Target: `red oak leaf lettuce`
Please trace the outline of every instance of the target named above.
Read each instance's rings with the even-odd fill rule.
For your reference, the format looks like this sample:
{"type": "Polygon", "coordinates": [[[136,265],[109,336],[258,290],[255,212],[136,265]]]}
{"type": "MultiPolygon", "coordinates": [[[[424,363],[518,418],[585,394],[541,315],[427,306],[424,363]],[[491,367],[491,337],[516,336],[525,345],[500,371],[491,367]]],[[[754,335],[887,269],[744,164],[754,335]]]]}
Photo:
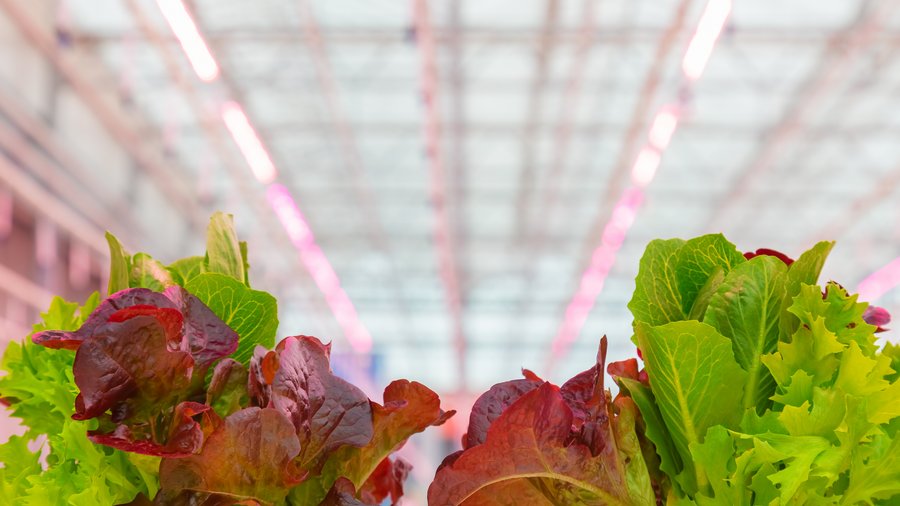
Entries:
{"type": "Polygon", "coordinates": [[[180,313],[183,327],[179,329],[179,347],[191,353],[197,367],[204,368],[208,367],[217,360],[234,352],[238,345],[238,335],[220,319],[200,300],[179,286],[171,286],[163,292],[155,292],[145,288],[132,288],[117,292],[102,302],[79,329],[73,332],[51,330],[37,333],[32,338],[33,342],[51,348],[60,348],[77,350],[83,341],[91,337],[100,328],[109,322],[112,315],[125,309],[156,308],[166,308],[176,310],[180,313]]]}
{"type": "Polygon", "coordinates": [[[410,464],[399,458],[392,460],[386,456],[378,465],[358,493],[364,503],[379,505],[390,496],[391,504],[396,504],[404,492],[403,484],[412,468],[410,464]]]}
{"type": "Polygon", "coordinates": [[[437,473],[428,493],[429,505],[493,505],[510,504],[549,505],[561,504],[614,505],[653,504],[656,498],[648,479],[641,482],[640,477],[647,475],[634,427],[634,411],[628,411],[620,421],[615,406],[610,405],[602,380],[605,338],[596,365],[567,382],[562,389],[546,382],[534,388],[521,384],[527,391],[511,402],[490,425],[483,442],[473,445],[447,459],[437,473]]]}
{"type": "Polygon", "coordinates": [[[251,407],[236,412],[221,422],[211,418],[211,423],[216,426],[199,454],[179,459],[163,459],[160,468],[160,482],[162,489],[156,503],[167,504],[176,499],[183,500],[187,497],[208,500],[211,493],[215,497],[225,496],[235,503],[245,500],[253,500],[265,504],[273,504],[283,500],[291,487],[299,483],[305,474],[292,463],[301,450],[301,444],[289,419],[277,409],[251,407]]]}
{"type": "Polygon", "coordinates": [[[198,451],[203,443],[203,434],[194,417],[206,411],[206,406],[189,401],[193,390],[203,381],[207,369],[214,361],[236,350],[238,336],[195,297],[177,286],[160,293],[141,288],[122,290],[101,303],[77,331],[45,331],[33,335],[33,342],[49,347],[76,350],[72,373],[79,391],[72,417],[77,420],[100,419],[100,428],[88,434],[94,442],[137,453],[183,457],[198,451]]]}
{"type": "Polygon", "coordinates": [[[293,423],[301,448],[296,461],[301,468],[318,471],[329,453],[345,445],[361,447],[369,443],[373,434],[372,411],[368,397],[359,389],[346,381],[332,374],[329,363],[330,345],[324,345],[317,338],[306,336],[296,336],[283,339],[272,352],[258,346],[250,364],[250,391],[259,406],[273,408],[284,414],[293,423]]]}
{"type": "Polygon", "coordinates": [[[342,477],[337,480],[319,506],[370,506],[356,498],[356,492],[352,483],[347,479],[342,477]]]}
{"type": "Polygon", "coordinates": [[[502,413],[508,407],[523,395],[539,387],[543,382],[535,376],[500,383],[493,386],[476,400],[471,410],[468,429],[463,438],[463,448],[466,449],[484,443],[489,427],[502,413]]]}
{"type": "Polygon", "coordinates": [[[294,504],[316,504],[341,477],[348,479],[354,488],[354,496],[368,504],[381,504],[389,496],[393,504],[403,495],[403,482],[412,466],[399,458],[389,459],[390,454],[401,448],[409,437],[431,426],[441,425],[456,412],[446,412],[441,409],[438,395],[420,383],[403,380],[396,380],[387,386],[384,392],[384,405],[371,401],[373,417],[373,436],[371,441],[363,447],[345,446],[332,453],[323,467],[321,474],[292,493],[294,504]]]}

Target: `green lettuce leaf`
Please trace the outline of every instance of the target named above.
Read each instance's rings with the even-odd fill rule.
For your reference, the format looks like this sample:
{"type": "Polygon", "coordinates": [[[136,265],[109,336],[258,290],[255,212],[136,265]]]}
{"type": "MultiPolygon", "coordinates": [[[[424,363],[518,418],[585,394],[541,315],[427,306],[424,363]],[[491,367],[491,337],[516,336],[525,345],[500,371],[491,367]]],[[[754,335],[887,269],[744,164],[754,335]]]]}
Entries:
{"type": "Polygon", "coordinates": [[[779,259],[772,256],[761,255],[735,267],[728,274],[709,303],[704,322],[714,327],[723,335],[731,339],[735,357],[738,363],[748,374],[742,405],[745,409],[753,407],[760,413],[770,404],[769,398],[775,390],[775,382],[760,360],[761,355],[774,352],[781,337],[780,328],[781,310],[785,296],[787,266],[779,259]]]}
{"type": "Polygon", "coordinates": [[[108,287],[108,294],[112,294],[119,291],[130,287],[131,265],[131,255],[125,249],[117,238],[109,232],[106,232],[105,236],[108,243],[110,254],[110,267],[108,287]]]}
{"type": "Polygon", "coordinates": [[[162,291],[167,288],[176,284],[171,274],[163,264],[146,253],[137,253],[131,257],[130,287],[141,287],[150,289],[156,291],[162,291]]]}
{"type": "MultiPolygon", "coordinates": [[[[26,339],[8,344],[0,367],[7,375],[0,377],[0,396],[11,401],[12,416],[21,419],[27,430],[23,437],[15,436],[0,447],[0,496],[14,504],[41,506],[60,504],[77,505],[117,504],[129,502],[140,493],[152,497],[156,492],[158,484],[155,470],[160,459],[131,454],[92,444],[86,432],[97,428],[96,421],[83,422],[71,420],[77,393],[72,368],[75,355],[67,350],[56,350],[37,345],[26,339]],[[47,467],[44,471],[38,462],[40,451],[30,452],[25,443],[41,436],[47,437],[47,467]]],[[[81,306],[55,297],[48,311],[42,314],[42,321],[34,326],[34,332],[53,329],[76,330],[100,302],[96,292],[81,306]]]]}
{"type": "Polygon", "coordinates": [[[615,379],[619,385],[632,399],[638,408],[645,426],[645,435],[653,444],[660,461],[659,468],[670,476],[677,476],[682,470],[684,465],[664,422],[652,391],[649,386],[629,378],[620,377],[615,379]]]}
{"type": "Polygon", "coordinates": [[[246,285],[247,278],[245,269],[246,257],[246,247],[241,247],[234,228],[233,215],[217,212],[211,217],[209,226],[207,230],[207,243],[206,268],[208,272],[224,274],[246,285]]]}
{"type": "Polygon", "coordinates": [[[205,258],[202,256],[193,256],[178,260],[169,265],[167,268],[174,283],[180,286],[186,286],[193,278],[202,273],[206,272],[205,258]]]}
{"type": "Polygon", "coordinates": [[[841,504],[852,505],[861,503],[870,505],[877,504],[888,504],[877,500],[886,500],[900,494],[900,438],[896,437],[892,438],[883,433],[874,435],[870,444],[855,452],[850,463],[849,484],[843,495],[841,504]]]}
{"type": "Polygon", "coordinates": [[[793,298],[799,294],[803,285],[816,285],[822,268],[828,256],[834,245],[834,241],[821,241],[809,250],[803,253],[789,268],[786,283],[786,296],[782,306],[782,319],[780,324],[783,335],[790,336],[796,331],[800,321],[787,309],[793,304],[793,298]]]}
{"type": "Polygon", "coordinates": [[[678,251],[676,257],[675,274],[682,305],[682,313],[686,316],[690,314],[698,294],[707,283],[712,274],[721,269],[726,274],[734,267],[747,261],[742,253],[721,234],[710,234],[688,240],[678,251]]]}
{"type": "Polygon", "coordinates": [[[686,241],[679,239],[662,240],[658,239],[649,243],[640,261],[635,290],[628,307],[634,316],[635,321],[656,325],[684,319],[683,300],[678,290],[678,285],[675,271],[676,255],[686,241]]]}
{"type": "Polygon", "coordinates": [[[208,272],[193,277],[187,284],[185,288],[197,297],[240,336],[239,346],[232,358],[247,366],[257,344],[269,349],[274,346],[278,323],[276,298],[265,292],[251,289],[242,282],[220,273],[208,272]]]}
{"type": "Polygon", "coordinates": [[[706,303],[711,290],[710,278],[726,274],[735,266],[746,261],[742,254],[720,234],[712,234],[685,241],[680,239],[654,240],[647,247],[641,259],[634,294],[628,305],[634,316],[635,321],[656,325],[689,319],[690,315],[701,312],[693,306],[699,300],[698,309],[706,303]]]}
{"type": "Polygon", "coordinates": [[[707,324],[694,321],[682,321],[655,327],[640,323],[636,326],[638,343],[643,352],[646,368],[660,412],[684,466],[684,473],[677,479],[688,494],[707,488],[708,482],[706,469],[695,465],[690,452],[690,445],[700,443],[709,428],[715,425],[723,425],[729,428],[736,428],[741,418],[741,401],[747,374],[735,361],[731,342],[707,324]]]}

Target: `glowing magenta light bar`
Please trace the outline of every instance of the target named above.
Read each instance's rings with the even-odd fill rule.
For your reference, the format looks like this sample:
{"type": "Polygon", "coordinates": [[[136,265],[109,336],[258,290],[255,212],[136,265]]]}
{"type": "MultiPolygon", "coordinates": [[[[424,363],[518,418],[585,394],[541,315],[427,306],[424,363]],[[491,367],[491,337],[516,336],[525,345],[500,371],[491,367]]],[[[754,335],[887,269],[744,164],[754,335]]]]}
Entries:
{"type": "Polygon", "coordinates": [[[668,108],[664,108],[655,115],[649,134],[649,141],[654,147],[661,151],[666,149],[677,127],[678,121],[678,116],[675,110],[668,108]]]}
{"type": "Polygon", "coordinates": [[[238,103],[230,101],[223,104],[221,111],[222,118],[257,180],[265,184],[273,182],[277,176],[277,171],[272,160],[242,108],[238,103]]]}
{"type": "Polygon", "coordinates": [[[650,184],[654,178],[657,170],[661,161],[661,153],[650,146],[645,146],[640,152],[635,161],[632,171],[632,182],[637,186],[643,188],[650,184]]]}
{"type": "Polygon", "coordinates": [[[900,285],[900,258],[897,258],[883,267],[874,272],[861,281],[857,289],[861,300],[870,301],[874,301],[893,289],[900,285]]]}
{"type": "Polygon", "coordinates": [[[561,357],[578,336],[603,287],[610,270],[614,264],[616,255],[621,246],[628,231],[634,222],[637,210],[643,201],[644,195],[641,189],[632,187],[625,190],[613,210],[613,217],[604,229],[600,244],[593,252],[589,266],[582,275],[578,288],[566,309],[564,320],[554,339],[548,369],[552,370],[557,359],[561,357]]]}
{"type": "Polygon", "coordinates": [[[705,68],[732,8],[732,0],[710,0],[701,17],[697,29],[690,42],[682,63],[682,69],[686,77],[691,80],[696,80],[701,76],[705,68]]]}
{"type": "MultiPolygon", "coordinates": [[[[678,106],[667,105],[658,111],[651,124],[647,143],[638,154],[632,167],[632,187],[626,189],[614,208],[610,220],[604,228],[600,243],[593,252],[590,263],[582,275],[579,285],[567,308],[562,322],[552,343],[552,351],[548,359],[547,368],[549,373],[579,335],[604,285],[605,281],[615,262],[616,255],[634,222],[637,211],[644,198],[644,189],[653,181],[665,150],[668,146],[678,126],[681,110],[678,106]]],[[[710,0],[703,13],[685,54],[682,66],[689,87],[701,76],[731,11],[731,0],[710,0]]],[[[897,266],[897,280],[895,284],[900,283],[900,266],[897,266]]]]}
{"type": "Polygon", "coordinates": [[[299,253],[301,261],[326,299],[327,303],[353,350],[362,354],[368,353],[372,347],[372,339],[370,333],[360,320],[353,304],[341,286],[338,276],[322,250],[317,244],[308,223],[287,188],[279,184],[271,184],[267,190],[267,200],[299,253]]]}
{"type": "Polygon", "coordinates": [[[208,82],[215,80],[219,74],[219,68],[214,58],[182,0],[156,0],[163,15],[180,44],[197,76],[203,81],[208,82]]]}

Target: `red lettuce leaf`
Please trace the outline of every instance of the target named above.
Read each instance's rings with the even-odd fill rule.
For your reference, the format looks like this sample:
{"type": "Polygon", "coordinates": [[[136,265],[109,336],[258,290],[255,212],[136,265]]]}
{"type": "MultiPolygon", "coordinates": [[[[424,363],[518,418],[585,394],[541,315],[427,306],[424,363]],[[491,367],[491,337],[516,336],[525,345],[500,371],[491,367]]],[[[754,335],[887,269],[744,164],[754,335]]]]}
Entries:
{"type": "Polygon", "coordinates": [[[366,503],[356,498],[356,492],[352,483],[345,478],[339,478],[334,484],[319,506],[375,506],[366,503]]]}
{"type": "Polygon", "coordinates": [[[93,442],[129,452],[172,458],[180,458],[189,456],[196,453],[201,449],[204,439],[204,432],[201,425],[193,418],[211,409],[208,405],[192,402],[182,402],[176,406],[174,415],[169,434],[164,445],[156,443],[144,434],[137,436],[128,425],[120,424],[112,433],[103,433],[99,431],[88,431],[88,437],[93,442]]]}
{"type": "Polygon", "coordinates": [[[540,387],[525,394],[507,408],[489,429],[484,443],[467,449],[451,463],[438,471],[428,491],[429,504],[475,505],[526,504],[547,504],[622,505],[631,504],[625,478],[624,468],[618,457],[612,434],[602,447],[610,449],[594,456],[589,447],[571,439],[571,428],[575,417],[557,387],[545,382],[540,387]]]}
{"type": "Polygon", "coordinates": [[[379,504],[390,495],[394,503],[403,493],[402,483],[411,466],[400,460],[389,460],[390,454],[402,447],[409,437],[431,426],[441,425],[456,412],[443,412],[438,395],[420,383],[403,380],[396,380],[387,386],[384,392],[384,405],[372,402],[374,434],[371,441],[363,447],[345,446],[330,454],[319,476],[303,485],[291,496],[306,503],[316,503],[340,476],[349,479],[363,500],[379,504]]]}
{"type": "Polygon", "coordinates": [[[259,405],[277,409],[289,419],[295,428],[301,447],[297,460],[298,465],[304,469],[318,471],[329,454],[344,445],[361,447],[369,443],[373,436],[372,410],[368,397],[355,386],[332,374],[329,363],[330,347],[322,344],[317,338],[306,336],[287,337],[279,343],[275,350],[262,354],[258,348],[250,363],[250,390],[259,405]]]}
{"type": "Polygon", "coordinates": [[[83,341],[92,336],[97,329],[107,323],[112,315],[123,309],[134,306],[146,306],[175,309],[174,303],[162,294],[143,288],[136,288],[119,291],[104,300],[91,314],[80,328],[75,331],[48,330],[34,334],[31,339],[35,344],[39,344],[49,348],[77,350],[83,341]]]}
{"type": "Polygon", "coordinates": [[[180,286],[171,286],[165,290],[164,294],[174,303],[183,314],[184,322],[183,334],[189,345],[189,350],[199,368],[207,368],[220,358],[227,357],[237,350],[239,343],[239,335],[226,324],[208,307],[199,299],[180,286]]]}
{"type": "Polygon", "coordinates": [[[143,309],[152,308],[164,308],[176,310],[181,314],[181,326],[178,330],[179,341],[185,351],[190,351],[198,367],[204,370],[217,360],[234,352],[238,345],[238,335],[211,311],[202,301],[179,286],[171,286],[162,293],[143,288],[135,288],[119,291],[103,301],[77,331],[64,331],[50,330],[37,333],[32,337],[33,342],[48,347],[75,350],[86,340],[91,337],[117,314],[129,316],[120,317],[120,321],[134,316],[143,309]],[[130,309],[132,313],[122,312],[130,309]]]}
{"type": "Polygon", "coordinates": [[[509,406],[523,395],[539,387],[543,382],[535,375],[529,371],[525,370],[526,379],[520,379],[499,383],[493,386],[476,400],[471,410],[467,432],[463,437],[463,445],[465,449],[484,443],[489,427],[502,413],[509,406]]]}
{"type": "Polygon", "coordinates": [[[73,368],[75,382],[80,391],[75,401],[74,420],[100,418],[100,429],[90,432],[94,442],[137,453],[178,457],[199,450],[204,436],[191,417],[207,410],[196,403],[185,404],[202,385],[209,365],[236,350],[238,336],[195,297],[179,287],[171,287],[161,294],[141,287],[117,292],[100,304],[77,331],[46,331],[35,334],[32,339],[35,343],[54,348],[76,350],[73,368]]]}
{"type": "Polygon", "coordinates": [[[410,464],[401,459],[392,460],[386,457],[378,465],[360,489],[358,495],[364,502],[375,504],[382,504],[389,496],[392,504],[396,504],[404,492],[403,484],[412,468],[410,464]]]}
{"type": "Polygon", "coordinates": [[[247,391],[248,377],[248,371],[242,364],[229,358],[220,361],[214,369],[206,395],[206,404],[212,407],[218,415],[225,417],[239,410],[248,404],[249,398],[247,391]]]}
{"type": "Polygon", "coordinates": [[[779,251],[767,248],[760,248],[753,252],[745,252],[743,255],[745,259],[749,260],[757,256],[763,255],[776,257],[784,263],[789,266],[794,263],[793,259],[785,254],[779,251]]]}
{"type": "MultiPolygon", "coordinates": [[[[175,309],[155,308],[156,315],[140,314],[124,321],[114,321],[99,327],[91,338],[83,342],[76,352],[73,367],[75,382],[81,391],[77,397],[74,419],[81,420],[98,417],[108,410],[113,410],[113,421],[119,421],[134,416],[141,416],[170,407],[189,386],[194,363],[190,354],[170,347],[170,343],[178,338],[170,333],[181,316],[175,309]]],[[[116,313],[110,318],[119,319],[116,313]]]]}
{"type": "Polygon", "coordinates": [[[595,365],[591,368],[575,376],[562,385],[560,392],[563,398],[572,411],[575,419],[573,429],[578,432],[576,437],[590,448],[592,455],[596,456],[605,450],[609,450],[608,444],[610,439],[609,412],[607,393],[604,387],[604,366],[607,349],[607,339],[605,335],[601,341],[595,365]]]}
{"type": "Polygon", "coordinates": [[[162,491],[156,501],[164,503],[186,495],[204,498],[210,494],[228,496],[234,503],[250,499],[265,504],[271,504],[283,501],[290,488],[299,483],[305,475],[293,463],[301,448],[293,426],[288,418],[276,409],[251,407],[241,410],[226,418],[206,440],[202,450],[199,454],[179,459],[163,459],[160,468],[160,484],[162,491]]]}

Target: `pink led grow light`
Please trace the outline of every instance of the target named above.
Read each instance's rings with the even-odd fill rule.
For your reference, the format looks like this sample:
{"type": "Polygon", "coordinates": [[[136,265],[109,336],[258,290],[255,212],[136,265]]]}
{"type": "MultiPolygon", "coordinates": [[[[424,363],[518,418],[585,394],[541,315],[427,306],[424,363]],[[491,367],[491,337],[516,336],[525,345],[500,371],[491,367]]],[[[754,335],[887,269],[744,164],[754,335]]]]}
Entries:
{"type": "Polygon", "coordinates": [[[551,370],[556,359],[562,356],[580,332],[594,304],[604,285],[605,280],[615,261],[615,257],[623,242],[627,232],[634,222],[637,210],[643,201],[644,195],[641,189],[632,187],[626,190],[614,208],[611,220],[604,229],[600,244],[593,252],[590,264],[583,274],[577,290],[566,310],[564,322],[558,331],[552,345],[552,354],[548,365],[551,370]]]}
{"type": "Polygon", "coordinates": [[[692,80],[698,79],[702,74],[705,68],[732,8],[732,0],[711,0],[707,5],[701,18],[696,31],[691,40],[683,59],[682,68],[685,76],[692,80]]]}
{"type": "Polygon", "coordinates": [[[645,187],[651,183],[656,174],[656,172],[661,161],[661,153],[648,145],[641,150],[632,169],[632,182],[637,186],[641,188],[645,187]]]}
{"type": "Polygon", "coordinates": [[[678,125],[678,120],[677,109],[673,107],[671,108],[664,108],[657,113],[654,119],[648,136],[651,145],[661,151],[666,149],[678,125]]]}
{"type": "Polygon", "coordinates": [[[207,45],[182,0],[157,0],[158,5],[164,17],[175,35],[195,72],[202,81],[209,82],[215,80],[219,74],[219,68],[207,45]]]}
{"type": "Polygon", "coordinates": [[[879,298],[889,291],[900,285],[900,258],[897,258],[883,267],[874,272],[861,281],[857,289],[861,300],[868,301],[873,301],[879,298]]]}
{"type": "Polygon", "coordinates": [[[255,177],[261,182],[265,184],[273,182],[277,176],[277,171],[268,153],[239,103],[229,101],[222,105],[221,114],[224,122],[250,167],[255,177]]]}
{"type": "MultiPolygon", "coordinates": [[[[635,219],[637,211],[644,198],[644,190],[655,178],[662,156],[677,128],[681,111],[680,107],[665,105],[657,112],[651,124],[647,142],[636,157],[631,173],[633,186],[626,189],[614,208],[610,220],[605,226],[599,246],[593,252],[589,266],[582,274],[579,285],[568,305],[563,320],[552,343],[552,350],[547,363],[547,372],[551,373],[556,363],[578,337],[615,261],[616,255],[635,219]]],[[[712,52],[731,11],[731,0],[710,0],[703,13],[683,59],[682,70],[689,86],[700,77],[712,52]]]]}
{"type": "Polygon", "coordinates": [[[372,346],[372,339],[367,329],[360,321],[354,306],[340,284],[339,278],[325,255],[316,242],[308,223],[287,188],[280,184],[271,184],[267,190],[267,199],[300,255],[300,259],[325,297],[326,301],[353,349],[359,353],[368,353],[372,346]]]}

